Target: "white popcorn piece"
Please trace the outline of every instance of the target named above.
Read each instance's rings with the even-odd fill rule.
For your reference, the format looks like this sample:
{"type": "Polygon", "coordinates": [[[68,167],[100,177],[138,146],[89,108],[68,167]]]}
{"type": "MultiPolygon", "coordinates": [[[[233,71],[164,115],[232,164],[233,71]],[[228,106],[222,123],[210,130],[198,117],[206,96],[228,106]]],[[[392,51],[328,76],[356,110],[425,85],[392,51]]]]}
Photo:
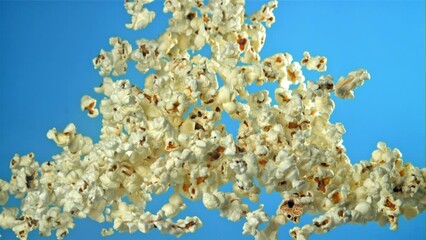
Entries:
{"type": "Polygon", "coordinates": [[[96,87],[95,90],[95,92],[100,93],[102,93],[107,96],[111,96],[112,93],[114,88],[114,83],[112,79],[108,77],[104,77],[106,78],[103,78],[103,82],[100,87],[96,87]]]}
{"type": "Polygon", "coordinates": [[[112,72],[113,68],[113,58],[112,54],[103,50],[101,50],[99,55],[98,55],[92,60],[95,69],[100,69],[99,74],[102,76],[107,76],[112,72]]]}
{"type": "Polygon", "coordinates": [[[91,97],[87,95],[84,95],[81,99],[81,110],[83,111],[87,110],[87,115],[92,118],[98,116],[99,112],[95,107],[96,107],[96,103],[97,101],[91,97]]]}
{"type": "Polygon", "coordinates": [[[338,97],[343,99],[346,98],[352,99],[354,96],[353,90],[359,86],[363,85],[365,80],[369,80],[370,79],[370,75],[366,70],[362,69],[358,69],[358,70],[350,72],[346,78],[345,77],[341,77],[338,81],[336,85],[336,89],[335,93],[338,97]]]}
{"type": "Polygon", "coordinates": [[[238,221],[247,214],[248,210],[248,206],[246,204],[242,204],[241,199],[237,197],[235,193],[226,193],[224,199],[224,203],[223,203],[221,208],[220,209],[220,216],[225,217],[229,220],[234,222],[238,221]]]}
{"type": "Polygon", "coordinates": [[[286,69],[287,74],[286,76],[286,80],[294,84],[300,83],[304,81],[305,79],[305,78],[302,73],[301,69],[301,65],[297,62],[293,62],[293,63],[287,66],[287,71],[286,69]]]}
{"type": "Polygon", "coordinates": [[[63,147],[68,145],[74,137],[76,133],[76,128],[74,124],[73,123],[69,123],[71,124],[68,124],[62,133],[58,133],[56,129],[57,128],[54,128],[48,131],[47,136],[47,138],[53,140],[59,146],[63,147]]]}
{"type": "Polygon", "coordinates": [[[327,64],[327,58],[320,56],[311,57],[311,56],[308,51],[307,53],[306,50],[303,55],[304,55],[303,59],[301,61],[301,65],[304,66],[309,70],[315,70],[321,72],[326,71],[327,69],[326,62],[327,64]]]}
{"type": "Polygon", "coordinates": [[[15,219],[16,219],[19,212],[19,209],[17,208],[3,208],[3,210],[0,215],[0,227],[3,229],[11,229],[15,224],[15,219]]]}
{"type": "Polygon", "coordinates": [[[152,22],[155,17],[155,12],[149,10],[143,7],[145,6],[143,5],[153,2],[153,0],[135,0],[133,1],[126,1],[124,5],[126,9],[128,14],[132,15],[131,23],[126,24],[126,27],[134,30],[138,30],[146,27],[148,24],[152,22]]]}
{"type": "Polygon", "coordinates": [[[107,76],[111,74],[111,71],[114,76],[118,76],[126,73],[127,69],[127,62],[129,59],[132,52],[132,48],[128,41],[123,41],[118,37],[111,37],[110,40],[110,45],[114,47],[110,53],[102,49],[99,55],[93,59],[93,64],[95,69],[100,69],[99,74],[102,76],[107,76]]]}
{"type": "Polygon", "coordinates": [[[114,232],[113,228],[109,228],[109,229],[102,228],[101,233],[101,234],[103,237],[110,236],[113,234],[114,234],[114,232]]]}
{"type": "Polygon", "coordinates": [[[301,228],[297,227],[292,228],[289,232],[293,239],[298,240],[307,240],[310,235],[315,231],[314,227],[310,225],[306,225],[301,228]]]}
{"type": "Polygon", "coordinates": [[[0,205],[5,205],[7,202],[9,198],[9,193],[8,195],[9,187],[9,183],[1,179],[0,180],[0,205]]]}
{"type": "Polygon", "coordinates": [[[208,209],[215,209],[220,208],[223,204],[225,200],[224,196],[223,194],[218,192],[219,193],[207,193],[203,194],[203,199],[202,199],[204,206],[208,209]]]}
{"type": "Polygon", "coordinates": [[[254,13],[250,18],[253,21],[266,22],[266,26],[270,27],[275,21],[275,17],[273,13],[273,11],[278,5],[278,1],[274,0],[273,1],[269,1],[268,3],[263,5],[260,10],[254,13]]]}
{"type": "Polygon", "coordinates": [[[168,203],[163,206],[161,210],[164,211],[164,215],[167,217],[171,218],[175,216],[180,212],[178,211],[185,209],[186,207],[186,206],[183,202],[182,198],[177,194],[173,194],[170,198],[168,203]]]}
{"type": "Polygon", "coordinates": [[[263,205],[260,205],[259,209],[256,210],[252,212],[249,212],[246,217],[247,221],[244,225],[243,228],[243,234],[246,235],[251,235],[255,237],[255,239],[262,239],[261,231],[259,229],[259,225],[268,221],[269,219],[268,215],[263,211],[263,205]]]}
{"type": "Polygon", "coordinates": [[[113,74],[114,76],[118,76],[126,73],[127,69],[127,62],[130,57],[132,51],[132,47],[129,43],[128,41],[122,41],[121,38],[117,37],[114,37],[110,38],[110,45],[113,46],[113,50],[111,52],[113,59],[114,65],[113,74]]]}

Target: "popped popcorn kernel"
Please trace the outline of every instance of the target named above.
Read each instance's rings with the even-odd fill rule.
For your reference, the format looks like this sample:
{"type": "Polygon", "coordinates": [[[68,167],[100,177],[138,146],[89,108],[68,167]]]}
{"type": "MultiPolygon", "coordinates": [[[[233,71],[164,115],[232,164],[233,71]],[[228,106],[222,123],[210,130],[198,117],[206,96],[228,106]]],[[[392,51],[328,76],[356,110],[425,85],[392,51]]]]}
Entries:
{"type": "Polygon", "coordinates": [[[347,78],[343,77],[340,78],[337,83],[336,86],[335,94],[340,98],[354,98],[354,95],[353,90],[359,86],[363,85],[365,80],[369,80],[370,79],[370,75],[366,70],[362,69],[358,69],[358,70],[350,72],[347,78]]]}
{"type": "Polygon", "coordinates": [[[155,17],[155,12],[151,11],[146,8],[144,8],[144,5],[153,2],[153,0],[136,0],[132,1],[126,0],[124,5],[126,9],[128,14],[132,15],[131,22],[126,24],[126,27],[134,30],[138,30],[144,28],[149,24],[152,22],[155,17]]]}
{"type": "Polygon", "coordinates": [[[106,236],[111,236],[114,232],[113,228],[107,228],[109,229],[102,228],[101,233],[101,235],[105,237],[106,236]]]}
{"type": "Polygon", "coordinates": [[[87,110],[87,113],[89,117],[93,118],[97,116],[98,116],[99,112],[95,107],[97,102],[96,99],[94,99],[87,95],[84,95],[81,99],[81,110],[83,111],[87,110]]]}
{"type": "Polygon", "coordinates": [[[304,56],[302,60],[301,61],[301,65],[304,66],[309,70],[315,70],[321,72],[326,71],[327,69],[326,62],[327,64],[327,58],[318,56],[312,57],[311,56],[308,51],[303,53],[304,56]]]}

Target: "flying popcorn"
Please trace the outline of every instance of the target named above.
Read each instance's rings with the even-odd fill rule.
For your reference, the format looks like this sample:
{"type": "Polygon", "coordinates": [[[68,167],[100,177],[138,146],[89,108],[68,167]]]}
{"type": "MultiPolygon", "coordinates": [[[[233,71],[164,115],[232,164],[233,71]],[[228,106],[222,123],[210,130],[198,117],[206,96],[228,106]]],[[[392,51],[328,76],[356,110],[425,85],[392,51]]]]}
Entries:
{"type": "MultiPolygon", "coordinates": [[[[171,12],[168,29],[156,39],[139,39],[133,44],[119,37],[111,37],[111,50],[101,50],[92,62],[102,79],[102,84],[94,90],[103,96],[101,102],[86,94],[80,99],[80,107],[91,118],[102,117],[102,127],[99,143],[79,133],[77,126],[70,122],[63,130],[54,128],[48,131],[47,138],[55,142],[63,151],[45,163],[36,162],[33,152],[23,156],[17,154],[10,160],[11,181],[0,180],[0,205],[6,205],[11,194],[22,200],[20,208],[4,207],[0,213],[0,228],[13,230],[18,239],[26,239],[31,231],[38,230],[41,236],[55,236],[62,240],[75,227],[75,218],[89,218],[100,223],[111,222],[111,228],[103,228],[100,235],[109,236],[113,234],[156,231],[178,237],[195,232],[204,225],[198,216],[175,217],[188,207],[183,200],[201,201],[206,208],[233,222],[245,221],[241,234],[252,236],[256,239],[277,239],[280,226],[292,222],[298,225],[288,232],[293,239],[302,240],[315,233],[325,233],[341,225],[371,222],[390,223],[390,230],[397,230],[399,217],[413,218],[426,208],[426,171],[403,161],[401,152],[380,141],[370,160],[351,165],[341,138],[346,131],[342,123],[330,123],[330,117],[335,107],[331,95],[341,98],[354,98],[354,90],[371,77],[365,69],[354,70],[335,82],[330,74],[321,75],[317,81],[306,81],[304,70],[323,72],[327,71],[327,58],[323,56],[312,56],[306,51],[298,62],[288,53],[277,53],[264,59],[259,54],[266,42],[266,31],[275,21],[274,9],[278,7],[278,1],[269,1],[250,16],[245,15],[245,0],[213,0],[207,1],[165,0],[163,12],[171,12]],[[257,209],[251,209],[243,200],[258,202],[261,191],[279,193],[282,199],[273,216],[268,215],[260,202],[257,209]],[[122,78],[132,60],[140,73],[147,74],[143,89],[132,84],[132,80],[122,78]],[[174,192],[158,212],[151,212],[146,209],[153,196],[170,191],[174,192]],[[236,141],[220,121],[225,112],[240,123],[236,141]],[[268,82],[277,82],[278,86],[272,94],[265,90],[249,93],[247,88],[254,84],[261,86],[268,82]],[[300,226],[299,221],[306,214],[319,214],[311,223],[300,226]],[[211,48],[211,57],[193,53],[206,46],[211,48]],[[232,192],[221,191],[220,186],[232,183],[232,192]],[[272,105],[271,95],[278,103],[272,105]]],[[[126,0],[124,5],[132,20],[125,27],[135,30],[142,29],[154,21],[155,12],[148,10],[151,0],[126,0]]]]}

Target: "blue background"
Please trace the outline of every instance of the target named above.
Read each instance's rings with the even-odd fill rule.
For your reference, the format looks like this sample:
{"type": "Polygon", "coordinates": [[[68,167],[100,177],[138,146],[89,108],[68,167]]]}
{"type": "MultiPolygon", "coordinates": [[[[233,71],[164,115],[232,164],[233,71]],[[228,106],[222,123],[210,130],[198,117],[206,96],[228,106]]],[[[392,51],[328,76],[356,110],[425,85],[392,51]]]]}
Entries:
{"type": "MultiPolygon", "coordinates": [[[[344,140],[351,162],[369,159],[378,141],[384,141],[391,147],[400,148],[404,159],[421,168],[425,166],[425,1],[331,1],[311,0],[307,1],[280,1],[276,11],[277,21],[268,32],[266,44],[261,54],[265,57],[277,52],[288,52],[299,61],[306,49],[313,55],[325,55],[328,59],[328,73],[337,78],[359,68],[367,68],[373,78],[355,92],[355,100],[336,100],[336,109],[332,117],[333,122],[343,122],[347,131],[344,140]]],[[[151,38],[157,37],[167,27],[167,20],[158,1],[149,7],[156,10],[156,20],[143,31],[128,31],[124,26],[130,19],[120,1],[0,1],[0,178],[10,180],[9,162],[14,153],[24,154],[34,152],[38,161],[46,161],[59,152],[55,144],[46,138],[47,131],[54,127],[62,129],[70,122],[74,122],[79,132],[90,136],[98,142],[101,118],[90,119],[80,109],[80,98],[84,93],[101,98],[92,91],[93,87],[100,84],[101,78],[93,68],[91,60],[102,48],[109,50],[108,40],[110,36],[120,36],[133,42],[140,37],[151,38]]],[[[407,222],[401,217],[400,229],[395,232],[388,230],[388,225],[380,228],[377,223],[340,227],[324,235],[313,235],[312,239],[425,239],[425,212],[414,219],[407,222]]],[[[240,239],[243,222],[233,223],[219,217],[218,211],[206,211],[200,202],[189,203],[182,215],[199,215],[205,226],[195,234],[184,235],[181,239],[240,239]]],[[[71,232],[67,239],[99,239],[101,227],[111,227],[112,223],[98,224],[88,220],[77,220],[76,228],[71,232]]],[[[149,234],[114,234],[108,239],[175,239],[152,230],[149,234]]],[[[280,201],[279,194],[262,194],[261,199],[268,213],[273,214],[280,201]]],[[[143,77],[131,66],[128,75],[133,83],[143,87],[143,77]]],[[[147,208],[156,211],[167,201],[167,197],[159,196],[147,208]]],[[[288,223],[280,229],[280,239],[289,239],[288,230],[294,226],[288,223]]],[[[229,132],[236,133],[237,122],[224,118],[229,132]]],[[[261,5],[261,1],[247,1],[249,14],[261,5]]],[[[0,229],[0,234],[6,239],[13,239],[13,232],[0,229]]],[[[320,74],[305,72],[307,79],[316,80],[320,74]]],[[[301,223],[311,222],[311,217],[304,216],[301,223]]],[[[10,200],[8,206],[19,206],[16,201],[10,200]]],[[[39,237],[36,231],[30,235],[30,240],[39,237]]],[[[267,89],[273,89],[277,85],[268,84],[267,89]]]]}

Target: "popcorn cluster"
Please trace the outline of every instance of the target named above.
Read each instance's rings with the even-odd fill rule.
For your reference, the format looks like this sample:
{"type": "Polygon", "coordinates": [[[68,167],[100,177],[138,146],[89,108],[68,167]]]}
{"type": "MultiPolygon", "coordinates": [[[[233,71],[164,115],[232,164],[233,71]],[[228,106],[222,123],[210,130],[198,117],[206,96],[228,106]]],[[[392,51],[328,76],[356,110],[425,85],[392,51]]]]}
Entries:
{"type": "MultiPolygon", "coordinates": [[[[113,222],[112,228],[102,230],[102,236],[112,235],[115,231],[132,233],[138,231],[145,233],[155,229],[178,237],[202,227],[201,219],[193,215],[182,219],[174,219],[186,206],[182,199],[201,200],[206,208],[219,211],[221,216],[231,221],[246,220],[242,233],[258,239],[277,239],[278,228],[289,221],[297,223],[304,214],[323,214],[309,224],[291,229],[290,234],[295,240],[307,239],[312,233],[325,233],[342,224],[376,221],[382,224],[390,223],[391,230],[397,230],[399,215],[411,218],[422,212],[426,205],[425,183],[426,171],[403,162],[401,153],[396,149],[392,150],[383,143],[379,143],[370,160],[351,165],[341,140],[346,128],[340,123],[329,123],[334,107],[332,93],[341,98],[354,98],[353,90],[371,77],[365,69],[356,70],[339,79],[336,86],[331,75],[322,75],[317,82],[305,81],[302,69],[325,72],[327,60],[324,56],[312,56],[306,51],[299,64],[289,53],[278,53],[262,60],[259,54],[266,40],[266,28],[275,22],[274,9],[278,6],[278,1],[270,1],[249,17],[245,15],[244,0],[213,0],[207,1],[165,0],[163,11],[172,13],[167,30],[157,39],[138,39],[134,48],[129,42],[117,37],[110,38],[111,51],[102,50],[92,62],[103,78],[103,83],[94,90],[104,96],[98,107],[96,99],[86,95],[81,98],[81,109],[91,117],[102,115],[101,140],[97,143],[79,133],[72,122],[62,132],[52,128],[46,135],[64,150],[48,162],[38,164],[33,153],[23,156],[15,155],[9,164],[13,175],[9,182],[0,179],[0,205],[6,205],[10,193],[23,201],[20,209],[4,207],[0,215],[0,227],[13,230],[19,239],[26,239],[30,231],[37,229],[41,236],[50,236],[54,230],[58,239],[64,238],[73,227],[75,218],[90,218],[98,222],[113,222]],[[242,199],[258,202],[261,190],[281,193],[282,200],[273,217],[264,212],[262,203],[253,211],[242,199]],[[139,88],[126,79],[112,79],[126,74],[129,61],[134,61],[139,72],[155,71],[146,77],[144,89],[139,88]],[[174,191],[168,202],[156,214],[145,210],[153,195],[166,193],[171,187],[174,191]],[[220,122],[223,112],[241,122],[235,140],[220,122]],[[272,106],[270,93],[264,90],[250,94],[246,88],[253,84],[261,85],[277,81],[278,85],[273,96],[278,104],[272,106]],[[211,48],[211,57],[189,54],[206,46],[211,48]],[[218,188],[228,183],[233,183],[233,192],[222,192],[218,188]],[[265,223],[266,228],[258,228],[265,223]]],[[[126,27],[137,30],[145,27],[154,20],[155,13],[144,7],[153,0],[126,1],[125,7],[132,16],[131,21],[126,27]]]]}

